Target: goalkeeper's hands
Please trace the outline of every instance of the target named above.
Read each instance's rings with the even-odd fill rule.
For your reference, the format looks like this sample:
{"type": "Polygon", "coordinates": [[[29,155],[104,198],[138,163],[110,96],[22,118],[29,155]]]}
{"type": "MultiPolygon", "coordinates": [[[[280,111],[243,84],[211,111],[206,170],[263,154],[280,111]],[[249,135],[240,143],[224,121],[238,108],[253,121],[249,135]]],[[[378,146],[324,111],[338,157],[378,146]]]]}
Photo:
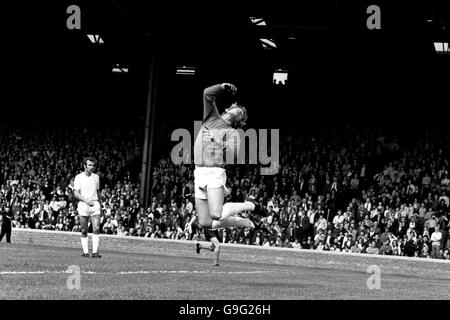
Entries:
{"type": "Polygon", "coordinates": [[[222,88],[223,88],[230,91],[233,95],[235,94],[237,90],[236,86],[230,83],[223,83],[221,84],[222,88]]]}

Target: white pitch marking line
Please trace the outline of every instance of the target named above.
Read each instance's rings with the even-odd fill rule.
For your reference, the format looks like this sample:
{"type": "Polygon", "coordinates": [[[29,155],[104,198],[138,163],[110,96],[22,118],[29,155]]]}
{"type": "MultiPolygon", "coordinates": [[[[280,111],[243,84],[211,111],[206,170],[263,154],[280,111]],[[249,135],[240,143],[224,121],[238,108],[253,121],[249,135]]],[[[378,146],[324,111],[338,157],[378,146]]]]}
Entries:
{"type": "MultiPolygon", "coordinates": [[[[80,273],[87,274],[110,275],[116,275],[139,274],[172,274],[176,273],[183,274],[188,274],[192,273],[199,274],[252,274],[257,274],[268,273],[271,271],[211,271],[179,270],[172,270],[174,271],[166,270],[156,270],[150,271],[141,270],[137,271],[130,271],[108,272],[84,271],[80,273]]],[[[53,271],[47,270],[45,271],[0,271],[0,275],[20,275],[43,274],[71,274],[74,272],[64,271],[53,271]]]]}

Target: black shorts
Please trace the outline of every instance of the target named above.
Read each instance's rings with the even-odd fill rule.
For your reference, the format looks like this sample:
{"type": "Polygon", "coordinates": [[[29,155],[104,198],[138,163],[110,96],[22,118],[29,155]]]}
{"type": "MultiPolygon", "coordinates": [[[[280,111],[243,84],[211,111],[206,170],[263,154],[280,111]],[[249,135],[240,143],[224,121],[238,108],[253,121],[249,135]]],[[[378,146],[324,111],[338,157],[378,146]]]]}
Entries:
{"type": "Polygon", "coordinates": [[[216,237],[219,241],[220,243],[220,235],[218,231],[219,230],[215,230],[205,229],[204,230],[205,237],[207,241],[210,241],[210,239],[216,237]]]}

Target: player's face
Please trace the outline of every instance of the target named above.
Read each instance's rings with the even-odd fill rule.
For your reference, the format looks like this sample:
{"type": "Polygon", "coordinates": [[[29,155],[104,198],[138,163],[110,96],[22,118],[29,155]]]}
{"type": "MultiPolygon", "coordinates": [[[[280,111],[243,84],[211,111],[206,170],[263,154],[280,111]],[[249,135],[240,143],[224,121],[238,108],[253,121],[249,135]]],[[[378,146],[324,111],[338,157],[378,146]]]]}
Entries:
{"type": "Polygon", "coordinates": [[[237,126],[237,127],[241,127],[245,125],[246,124],[244,120],[244,112],[239,108],[232,108],[234,109],[230,109],[228,112],[232,117],[237,126]]]}
{"type": "Polygon", "coordinates": [[[95,167],[95,163],[92,161],[87,160],[85,164],[85,168],[86,172],[91,173],[94,171],[95,167]]]}
{"type": "Polygon", "coordinates": [[[241,127],[245,125],[244,121],[244,111],[240,108],[238,107],[236,103],[233,103],[229,108],[225,109],[225,111],[222,115],[222,116],[226,114],[231,118],[232,118],[234,123],[235,123],[236,127],[241,127]]]}

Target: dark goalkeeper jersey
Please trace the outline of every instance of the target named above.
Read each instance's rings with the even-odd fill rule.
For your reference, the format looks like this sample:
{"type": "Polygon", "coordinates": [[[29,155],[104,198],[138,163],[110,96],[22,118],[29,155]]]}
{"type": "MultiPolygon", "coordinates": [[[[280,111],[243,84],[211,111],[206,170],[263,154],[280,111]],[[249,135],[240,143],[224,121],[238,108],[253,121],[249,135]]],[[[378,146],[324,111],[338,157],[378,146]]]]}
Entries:
{"type": "Polygon", "coordinates": [[[204,99],[203,124],[195,141],[194,148],[194,161],[197,166],[216,167],[224,168],[226,164],[231,164],[230,161],[234,161],[236,157],[239,145],[239,136],[237,130],[234,128],[220,116],[216,104],[216,99],[225,89],[220,85],[215,85],[204,89],[204,99]]]}

